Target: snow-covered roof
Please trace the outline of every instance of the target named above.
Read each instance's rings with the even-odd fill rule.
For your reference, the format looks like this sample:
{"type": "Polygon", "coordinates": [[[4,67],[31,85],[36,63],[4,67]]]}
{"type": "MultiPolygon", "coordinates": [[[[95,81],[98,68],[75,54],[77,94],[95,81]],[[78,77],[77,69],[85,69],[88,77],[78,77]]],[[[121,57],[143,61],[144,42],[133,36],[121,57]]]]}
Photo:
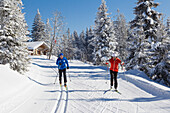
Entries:
{"type": "Polygon", "coordinates": [[[26,44],[28,49],[31,50],[37,49],[38,47],[44,44],[47,48],[49,48],[47,44],[45,42],[41,41],[36,41],[38,42],[25,42],[25,44],[26,44]]]}

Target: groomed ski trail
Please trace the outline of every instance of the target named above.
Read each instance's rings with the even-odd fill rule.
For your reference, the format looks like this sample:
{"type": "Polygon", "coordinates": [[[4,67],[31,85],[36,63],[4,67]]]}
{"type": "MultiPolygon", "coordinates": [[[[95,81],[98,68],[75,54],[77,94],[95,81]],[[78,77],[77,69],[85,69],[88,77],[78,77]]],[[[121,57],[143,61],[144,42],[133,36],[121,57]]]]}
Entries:
{"type": "Polygon", "coordinates": [[[69,74],[70,72],[71,83],[67,75],[68,87],[68,91],[66,91],[64,85],[62,89],[61,89],[58,83],[58,72],[57,67],[55,63],[56,59],[55,57],[51,60],[46,59],[45,56],[32,56],[32,64],[31,71],[26,75],[31,82],[31,84],[25,84],[23,88],[19,90],[16,94],[8,99],[2,104],[0,104],[0,113],[156,113],[170,113],[170,105],[169,88],[162,86],[161,91],[158,86],[154,86],[155,83],[151,83],[154,85],[150,87],[150,82],[142,78],[130,74],[125,73],[129,81],[128,83],[123,75],[124,73],[120,72],[118,78],[118,89],[121,93],[121,95],[115,92],[109,91],[105,94],[103,92],[110,88],[110,83],[107,70],[105,67],[91,65],[74,60],[71,62],[69,61],[70,65],[69,74]],[[143,84],[142,81],[146,82],[145,87],[138,84],[143,84]],[[53,83],[57,75],[57,80],[55,86],[53,83]],[[150,90],[146,88],[147,84],[150,90]],[[107,78],[107,84],[105,83],[107,78]]]}

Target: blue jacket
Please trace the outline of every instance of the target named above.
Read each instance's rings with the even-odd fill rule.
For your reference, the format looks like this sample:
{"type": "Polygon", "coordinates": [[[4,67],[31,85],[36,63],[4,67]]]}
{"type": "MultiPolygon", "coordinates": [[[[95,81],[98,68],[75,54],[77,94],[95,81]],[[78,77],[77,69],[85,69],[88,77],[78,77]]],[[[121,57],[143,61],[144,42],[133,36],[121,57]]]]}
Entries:
{"type": "Polygon", "coordinates": [[[56,62],[57,66],[58,65],[58,69],[61,69],[62,70],[66,68],[66,63],[68,68],[69,66],[68,61],[66,57],[62,57],[64,58],[62,59],[59,57],[56,62]],[[58,64],[60,64],[61,62],[61,65],[58,64]]]}

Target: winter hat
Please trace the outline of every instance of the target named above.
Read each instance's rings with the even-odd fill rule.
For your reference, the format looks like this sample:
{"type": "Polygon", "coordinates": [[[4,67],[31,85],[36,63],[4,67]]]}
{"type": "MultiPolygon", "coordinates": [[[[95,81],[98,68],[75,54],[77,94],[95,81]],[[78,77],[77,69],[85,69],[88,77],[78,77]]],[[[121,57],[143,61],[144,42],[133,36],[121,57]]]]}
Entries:
{"type": "Polygon", "coordinates": [[[113,52],[112,57],[116,57],[116,54],[114,53],[113,52]]]}
{"type": "Polygon", "coordinates": [[[61,52],[59,56],[64,56],[63,52],[62,54],[61,52]]]}

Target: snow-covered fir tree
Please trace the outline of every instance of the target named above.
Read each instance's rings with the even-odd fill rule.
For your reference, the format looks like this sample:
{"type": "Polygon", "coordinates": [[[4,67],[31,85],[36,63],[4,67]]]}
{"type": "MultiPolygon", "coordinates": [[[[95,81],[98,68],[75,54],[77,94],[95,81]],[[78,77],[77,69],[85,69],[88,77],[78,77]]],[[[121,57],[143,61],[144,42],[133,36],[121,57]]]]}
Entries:
{"type": "Polygon", "coordinates": [[[32,32],[31,38],[32,36],[33,41],[45,41],[46,36],[45,35],[45,25],[42,20],[41,17],[39,10],[40,9],[37,9],[37,13],[34,19],[33,26],[32,24],[32,29],[31,34],[32,32]]]}
{"type": "Polygon", "coordinates": [[[134,13],[136,16],[134,20],[130,22],[131,24],[131,28],[135,28],[139,26],[142,26],[144,30],[145,36],[146,34],[145,39],[149,40],[148,41],[147,45],[145,49],[148,58],[147,65],[150,67],[145,70],[145,73],[149,73],[147,72],[156,65],[154,63],[155,61],[153,57],[154,53],[154,48],[156,44],[158,39],[157,35],[158,27],[160,23],[160,17],[162,14],[154,10],[153,9],[154,6],[156,8],[159,4],[160,3],[155,3],[154,0],[138,0],[137,5],[134,9],[134,13]]]}
{"type": "Polygon", "coordinates": [[[21,0],[1,0],[0,3],[0,44],[0,64],[10,64],[10,68],[19,72],[22,73],[26,71],[29,63],[28,55],[28,51],[26,50],[26,46],[21,42],[26,40],[27,29],[27,25],[25,21],[24,13],[22,13],[22,11],[23,5],[21,0]]]}
{"type": "Polygon", "coordinates": [[[51,27],[49,19],[47,19],[45,27],[45,40],[43,40],[47,43],[45,44],[48,44],[49,47],[51,42],[52,36],[52,27],[51,27]]]}
{"type": "Polygon", "coordinates": [[[94,59],[94,63],[98,65],[100,64],[104,64],[105,61],[108,60],[111,55],[111,54],[115,53],[116,46],[117,44],[116,39],[114,35],[114,29],[113,24],[110,17],[107,16],[110,14],[106,12],[108,11],[105,0],[102,0],[102,3],[98,9],[97,16],[95,20],[94,35],[95,40],[94,38],[96,44],[94,52],[95,57],[94,59]]]}
{"type": "Polygon", "coordinates": [[[119,58],[123,61],[125,61],[126,58],[128,53],[127,52],[127,39],[128,35],[126,22],[125,18],[123,14],[120,14],[119,8],[117,11],[116,19],[117,20],[113,22],[115,30],[115,36],[117,39],[118,44],[116,50],[117,50],[119,54],[119,58]]]}
{"type": "Polygon", "coordinates": [[[86,55],[87,51],[86,52],[87,48],[85,48],[86,40],[85,41],[86,36],[85,35],[84,30],[80,33],[79,40],[79,45],[80,43],[79,47],[81,56],[81,61],[84,61],[86,59],[86,55]]]}
{"type": "Polygon", "coordinates": [[[75,56],[73,57],[80,60],[81,58],[81,50],[79,49],[81,44],[80,39],[78,35],[77,31],[74,31],[73,33],[74,39],[74,43],[73,41],[74,47],[75,49],[74,50],[75,55],[74,53],[75,56]]]}
{"type": "Polygon", "coordinates": [[[169,52],[170,48],[170,44],[169,40],[170,38],[167,30],[163,23],[163,19],[160,25],[159,23],[157,34],[158,39],[157,37],[157,43],[155,43],[154,51],[155,49],[154,56],[155,62],[154,62],[156,66],[153,68],[152,69],[149,74],[150,74],[150,75],[152,79],[167,85],[168,86],[170,86],[170,50],[169,52]]]}
{"type": "Polygon", "coordinates": [[[94,59],[93,53],[95,45],[94,41],[95,42],[93,39],[94,39],[94,34],[91,26],[88,33],[88,45],[87,52],[88,50],[87,54],[88,52],[87,57],[88,61],[93,62],[93,57],[94,59]]]}
{"type": "Polygon", "coordinates": [[[170,17],[168,17],[167,21],[167,25],[166,30],[169,36],[170,36],[170,17]]]}
{"type": "Polygon", "coordinates": [[[129,49],[127,49],[129,52],[129,54],[126,60],[127,61],[126,64],[126,69],[138,69],[144,71],[146,71],[148,66],[146,65],[147,63],[147,56],[145,50],[146,46],[148,45],[146,40],[145,38],[146,36],[143,28],[140,24],[140,26],[136,27],[136,29],[134,29],[130,32],[132,32],[129,38],[128,39],[130,40],[127,40],[131,42],[127,48],[129,49]]]}
{"type": "Polygon", "coordinates": [[[68,50],[69,46],[68,43],[68,39],[67,34],[64,34],[62,38],[62,43],[59,44],[63,46],[61,46],[62,52],[65,56],[66,57],[68,57],[68,50]]]}
{"type": "Polygon", "coordinates": [[[68,59],[73,59],[74,50],[73,45],[73,38],[70,32],[70,29],[68,27],[67,33],[66,31],[68,42],[68,49],[67,47],[68,51],[68,59]]]}

